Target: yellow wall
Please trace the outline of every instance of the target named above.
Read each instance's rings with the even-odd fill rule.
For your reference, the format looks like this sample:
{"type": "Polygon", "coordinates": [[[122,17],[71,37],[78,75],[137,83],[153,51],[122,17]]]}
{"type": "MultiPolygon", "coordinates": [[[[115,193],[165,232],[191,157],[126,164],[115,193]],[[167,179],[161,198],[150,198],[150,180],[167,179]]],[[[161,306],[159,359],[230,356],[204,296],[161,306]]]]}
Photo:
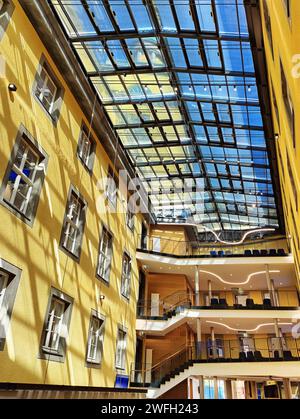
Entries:
{"type": "MultiPolygon", "coordinates": [[[[271,21],[274,59],[266,31],[264,19],[263,20],[265,46],[268,69],[275,133],[279,133],[279,139],[276,143],[283,201],[285,219],[287,230],[291,236],[291,244],[295,259],[298,281],[299,284],[300,251],[298,237],[300,240],[300,231],[299,206],[300,202],[296,203],[299,199],[300,177],[300,102],[299,94],[300,88],[300,58],[299,54],[300,34],[299,24],[300,18],[300,2],[296,0],[291,1],[291,20],[288,19],[284,6],[284,2],[280,0],[266,0],[271,21]],[[282,63],[289,88],[295,114],[295,137],[296,147],[294,148],[281,88],[281,80],[280,59],[282,63]],[[291,178],[287,163],[287,159],[289,160],[295,187],[298,192],[296,198],[294,195],[291,182],[291,178]],[[280,121],[277,120],[275,109],[273,102],[272,84],[278,108],[280,121]]],[[[264,17],[263,1],[260,0],[261,6],[261,12],[264,17]]]]}
{"type": "MultiPolygon", "coordinates": [[[[32,229],[0,205],[0,216],[1,220],[0,235],[1,244],[0,257],[23,270],[13,312],[10,330],[4,351],[0,353],[0,382],[14,382],[93,386],[114,386],[116,372],[114,367],[117,327],[119,323],[128,328],[127,375],[135,353],[135,320],[138,285],[138,273],[135,253],[141,221],[136,221],[135,235],[126,227],[125,214],[99,214],[96,209],[97,189],[97,180],[107,172],[109,160],[98,139],[93,175],[89,175],[76,156],[77,144],[82,120],[88,123],[75,100],[19,4],[15,2],[16,7],[5,35],[0,43],[0,55],[6,59],[5,77],[0,79],[1,96],[0,109],[0,128],[1,132],[0,151],[0,181],[2,181],[20,125],[23,124],[49,155],[49,162],[44,185],[40,197],[36,218],[32,229]],[[67,348],[65,363],[48,362],[38,359],[39,345],[51,286],[55,287],[74,298],[67,348]],[[74,261],[58,248],[68,193],[71,184],[79,190],[88,203],[87,215],[80,264],[74,261]],[[60,117],[56,128],[31,93],[41,54],[44,54],[63,86],[65,91],[60,117]],[[92,308],[106,316],[103,363],[100,369],[90,369],[84,366],[89,323],[92,308]],[[111,230],[114,236],[114,255],[109,288],[95,277],[101,222],[105,223],[111,230]],[[130,304],[120,295],[121,259],[124,248],[132,255],[132,275],[130,304]],[[9,94],[7,87],[9,82],[17,84],[17,93],[9,94]],[[106,296],[102,306],[99,301],[100,293],[106,296]]],[[[120,211],[122,203],[120,199],[117,204],[120,211]]]]}

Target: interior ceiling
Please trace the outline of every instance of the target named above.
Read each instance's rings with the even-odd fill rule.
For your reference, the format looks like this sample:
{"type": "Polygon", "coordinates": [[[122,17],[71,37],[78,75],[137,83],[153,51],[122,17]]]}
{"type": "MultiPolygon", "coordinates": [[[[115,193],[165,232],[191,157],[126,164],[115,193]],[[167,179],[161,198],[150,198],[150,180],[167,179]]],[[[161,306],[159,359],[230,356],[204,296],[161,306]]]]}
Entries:
{"type": "MultiPolygon", "coordinates": [[[[208,290],[208,280],[211,280],[213,291],[230,290],[233,288],[240,288],[244,290],[267,290],[266,276],[265,272],[267,267],[262,263],[260,264],[238,265],[216,265],[210,264],[199,267],[200,290],[204,291],[208,290]]],[[[274,281],[275,288],[278,289],[288,287],[295,287],[296,279],[293,263],[288,263],[284,264],[269,264],[270,276],[274,281]]],[[[146,271],[150,273],[180,275],[186,275],[191,285],[194,286],[195,270],[195,266],[174,266],[157,262],[147,261],[146,267],[146,271]]]]}
{"type": "Polygon", "coordinates": [[[150,197],[158,222],[168,222],[191,221],[197,224],[201,223],[214,230],[237,230],[261,227],[278,227],[278,219],[257,84],[244,4],[242,0],[71,0],[51,0],[52,7],[65,32],[84,71],[97,92],[112,126],[150,197]],[[190,192],[183,192],[184,182],[189,182],[190,192]],[[204,193],[199,193],[198,188],[202,189],[201,179],[204,179],[204,193]]]}

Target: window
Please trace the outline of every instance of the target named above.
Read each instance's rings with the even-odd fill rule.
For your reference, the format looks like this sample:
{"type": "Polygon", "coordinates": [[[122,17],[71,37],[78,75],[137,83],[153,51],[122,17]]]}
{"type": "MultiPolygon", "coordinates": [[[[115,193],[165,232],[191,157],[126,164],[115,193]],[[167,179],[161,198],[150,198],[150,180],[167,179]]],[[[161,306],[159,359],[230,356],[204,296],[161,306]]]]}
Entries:
{"type": "Polygon", "coordinates": [[[92,315],[90,322],[89,331],[87,351],[87,362],[93,364],[100,364],[101,362],[103,345],[104,331],[104,319],[99,317],[95,311],[92,315]]]}
{"type": "Polygon", "coordinates": [[[273,58],[274,58],[273,45],[272,35],[271,20],[270,16],[269,11],[266,0],[263,0],[264,17],[265,21],[265,25],[269,42],[273,58]]]}
{"type": "Polygon", "coordinates": [[[12,1],[10,0],[0,0],[0,40],[1,40],[4,34],[9,23],[15,7],[12,1]]]}
{"type": "Polygon", "coordinates": [[[90,133],[86,127],[82,125],[82,127],[78,144],[78,147],[77,154],[80,159],[85,167],[91,172],[92,172],[93,168],[94,159],[96,144],[90,133]]]}
{"type": "Polygon", "coordinates": [[[116,353],[116,368],[119,369],[125,370],[126,366],[126,353],[127,337],[127,333],[123,328],[119,327],[118,330],[117,342],[116,353]]]}
{"type": "Polygon", "coordinates": [[[296,208],[297,212],[298,210],[298,197],[297,190],[294,178],[292,169],[288,155],[287,156],[287,165],[289,176],[291,186],[295,202],[296,208]]]}
{"type": "Polygon", "coordinates": [[[51,292],[42,336],[41,345],[41,357],[56,361],[63,361],[65,357],[66,347],[66,342],[70,320],[72,307],[73,303],[73,299],[56,289],[52,289],[51,292]]]}
{"type": "Polygon", "coordinates": [[[13,308],[21,274],[21,270],[12,265],[0,258],[0,352],[4,349],[6,338],[7,333],[13,308]]]}
{"type": "Polygon", "coordinates": [[[109,169],[107,179],[106,192],[106,196],[109,201],[113,206],[114,207],[116,207],[117,203],[117,180],[111,167],[109,167],[109,169]]]}
{"type": "Polygon", "coordinates": [[[129,299],[130,295],[130,290],[131,270],[131,258],[125,253],[124,252],[123,258],[122,269],[121,288],[121,294],[128,299],[129,299]]]}
{"type": "Polygon", "coordinates": [[[45,68],[42,68],[41,74],[36,87],[36,95],[45,108],[50,114],[52,113],[56,95],[57,93],[57,88],[54,82],[49,74],[45,68]]]}
{"type": "Polygon", "coordinates": [[[135,217],[134,219],[134,214],[135,213],[131,212],[128,208],[126,216],[127,225],[129,228],[129,229],[133,231],[134,229],[134,223],[135,217]]]}
{"type": "Polygon", "coordinates": [[[18,135],[4,179],[1,190],[1,202],[15,214],[24,221],[32,225],[37,208],[40,193],[44,179],[48,160],[48,156],[24,128],[21,128],[18,135]]]}
{"type": "Polygon", "coordinates": [[[113,240],[112,236],[108,231],[107,229],[103,228],[101,240],[100,239],[99,253],[97,273],[97,275],[103,279],[107,282],[109,282],[111,267],[113,251],[113,240]]]}
{"type": "Polygon", "coordinates": [[[291,0],[283,0],[284,7],[288,18],[291,19],[291,0]]]}
{"type": "Polygon", "coordinates": [[[51,118],[55,124],[58,120],[59,116],[63,98],[64,90],[61,84],[55,75],[50,66],[46,60],[44,56],[42,56],[37,72],[33,88],[33,92],[34,96],[42,106],[43,108],[51,118]]]}
{"type": "Polygon", "coordinates": [[[293,141],[293,145],[295,149],[296,146],[295,131],[295,118],[294,111],[293,102],[291,98],[290,91],[287,82],[282,62],[280,62],[281,68],[281,79],[282,93],[286,111],[291,132],[293,141]]]}
{"type": "Polygon", "coordinates": [[[81,247],[83,236],[87,205],[79,193],[77,193],[73,187],[71,187],[68,200],[65,218],[64,221],[61,238],[61,245],[63,249],[67,250],[67,252],[79,259],[81,251],[81,247]]]}

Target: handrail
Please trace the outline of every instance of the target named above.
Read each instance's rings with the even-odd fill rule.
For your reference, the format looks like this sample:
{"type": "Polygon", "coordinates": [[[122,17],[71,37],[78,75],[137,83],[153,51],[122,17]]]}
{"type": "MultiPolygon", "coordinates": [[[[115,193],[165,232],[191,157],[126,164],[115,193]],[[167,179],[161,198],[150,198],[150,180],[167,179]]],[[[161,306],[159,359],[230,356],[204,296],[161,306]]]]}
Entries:
{"type": "MultiPolygon", "coordinates": [[[[256,245],[262,243],[278,241],[283,241],[283,240],[287,241],[287,237],[283,236],[281,236],[277,237],[277,236],[253,240],[246,241],[242,243],[232,244],[227,244],[216,242],[209,244],[207,242],[203,242],[199,240],[177,240],[172,238],[155,235],[146,235],[148,236],[143,236],[147,238],[147,240],[156,239],[165,240],[171,242],[183,244],[185,243],[188,244],[193,244],[193,243],[198,245],[202,248],[213,248],[218,247],[222,248],[227,247],[243,247],[247,246],[256,245]]],[[[142,236],[140,233],[138,236],[142,236]]]]}
{"type": "Polygon", "coordinates": [[[185,344],[183,344],[176,352],[171,354],[172,353],[169,353],[165,355],[161,358],[165,358],[161,361],[160,361],[154,365],[153,364],[152,369],[154,369],[164,362],[168,360],[169,359],[173,358],[175,356],[180,352],[186,348],[188,346],[185,344]]]}
{"type": "Polygon", "coordinates": [[[245,343],[241,340],[237,338],[234,340],[222,340],[221,344],[213,343],[208,341],[180,347],[176,352],[150,368],[148,367],[139,370],[131,369],[132,384],[139,382],[144,385],[160,385],[165,379],[165,377],[171,377],[188,367],[191,362],[199,361],[206,362],[210,359],[220,362],[229,362],[236,361],[240,362],[249,361],[300,361],[300,339],[278,337],[260,338],[250,337],[250,342],[245,343]]]}

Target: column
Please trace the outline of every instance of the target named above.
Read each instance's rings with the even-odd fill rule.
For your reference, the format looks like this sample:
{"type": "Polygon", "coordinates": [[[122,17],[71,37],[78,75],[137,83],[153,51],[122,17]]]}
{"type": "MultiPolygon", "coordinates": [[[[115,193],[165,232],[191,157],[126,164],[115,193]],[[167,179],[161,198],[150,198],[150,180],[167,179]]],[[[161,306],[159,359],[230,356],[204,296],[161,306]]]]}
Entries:
{"type": "Polygon", "coordinates": [[[204,380],[203,376],[200,376],[199,379],[199,397],[200,399],[204,399],[204,380]]]}
{"type": "Polygon", "coordinates": [[[200,306],[200,291],[199,274],[199,270],[197,265],[195,273],[195,304],[196,306],[200,306]]]}
{"type": "Polygon", "coordinates": [[[278,319],[274,319],[274,323],[275,335],[277,339],[276,345],[278,345],[278,348],[280,356],[281,358],[283,355],[282,338],[281,330],[280,330],[278,322],[278,319]]]}
{"type": "Polygon", "coordinates": [[[226,399],[233,399],[232,385],[232,381],[228,379],[226,379],[225,382],[226,395],[226,399]]]}
{"type": "Polygon", "coordinates": [[[201,320],[202,319],[198,318],[196,320],[197,341],[196,348],[196,355],[199,360],[201,358],[202,348],[202,337],[201,324],[201,320]]]}
{"type": "Polygon", "coordinates": [[[212,294],[212,285],[211,280],[208,280],[208,287],[209,301],[209,305],[211,304],[212,294]]]}
{"type": "Polygon", "coordinates": [[[271,303],[274,307],[275,306],[275,302],[273,296],[271,282],[269,270],[269,265],[267,264],[265,265],[266,271],[266,278],[268,290],[270,295],[271,303]]]}
{"type": "Polygon", "coordinates": [[[215,337],[214,327],[211,327],[211,335],[212,351],[213,357],[214,359],[217,358],[217,351],[215,337]]]}
{"type": "Polygon", "coordinates": [[[214,385],[214,399],[218,399],[219,398],[218,385],[218,380],[215,376],[213,379],[214,385]]]}
{"type": "Polygon", "coordinates": [[[279,306],[278,301],[275,290],[274,280],[272,278],[271,281],[271,288],[273,300],[274,302],[274,306],[277,307],[279,306]]]}
{"type": "Polygon", "coordinates": [[[285,378],[283,381],[284,386],[285,398],[286,399],[292,399],[292,392],[291,383],[289,378],[285,378]]]}

